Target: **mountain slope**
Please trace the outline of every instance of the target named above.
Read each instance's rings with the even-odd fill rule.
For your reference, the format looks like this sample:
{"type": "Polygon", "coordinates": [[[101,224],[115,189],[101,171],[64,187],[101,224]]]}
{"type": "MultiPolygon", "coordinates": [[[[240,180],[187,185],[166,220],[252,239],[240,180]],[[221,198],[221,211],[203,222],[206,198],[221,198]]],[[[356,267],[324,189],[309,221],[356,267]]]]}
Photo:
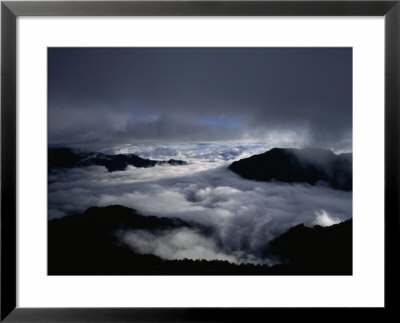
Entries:
{"type": "Polygon", "coordinates": [[[129,165],[140,168],[153,167],[157,165],[162,165],[166,164],[175,165],[187,165],[185,161],[171,159],[167,161],[160,161],[142,158],[134,154],[127,154],[109,155],[101,153],[94,154],[92,153],[76,153],[68,148],[50,148],[48,151],[48,167],[49,171],[54,168],[69,168],[94,165],[98,165],[106,167],[109,172],[125,170],[129,165]]]}
{"type": "Polygon", "coordinates": [[[285,233],[276,238],[270,243],[267,254],[270,256],[275,254],[282,262],[289,263],[300,271],[312,273],[326,272],[324,274],[348,274],[352,272],[352,219],[327,227],[316,226],[312,227],[307,227],[302,224],[293,227],[285,233]]]}
{"type": "Polygon", "coordinates": [[[324,181],[334,188],[345,190],[352,190],[352,153],[336,155],[331,151],[323,149],[297,149],[289,148],[285,149],[279,148],[275,148],[262,154],[252,156],[232,163],[228,168],[232,171],[247,179],[262,181],[268,181],[275,180],[285,182],[305,182],[313,185],[320,181],[324,181]]]}

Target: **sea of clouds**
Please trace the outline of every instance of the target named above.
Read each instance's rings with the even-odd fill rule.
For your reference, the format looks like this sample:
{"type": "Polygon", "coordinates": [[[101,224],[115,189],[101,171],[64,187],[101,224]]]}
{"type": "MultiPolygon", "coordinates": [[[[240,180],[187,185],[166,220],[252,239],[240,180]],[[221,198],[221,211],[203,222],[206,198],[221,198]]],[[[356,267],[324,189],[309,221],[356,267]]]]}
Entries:
{"type": "Polygon", "coordinates": [[[177,166],[161,165],[151,168],[137,168],[130,166],[124,171],[109,172],[103,166],[94,166],[55,170],[50,173],[48,193],[49,209],[49,219],[58,218],[74,213],[81,212],[91,206],[104,206],[118,204],[135,209],[142,215],[152,215],[168,217],[176,217],[213,228],[211,235],[206,236],[195,229],[181,228],[159,233],[137,230],[118,232],[119,239],[137,252],[154,254],[166,259],[218,259],[238,263],[272,263],[272,259],[265,259],[263,252],[267,243],[296,224],[328,226],[352,217],[352,192],[336,190],[324,185],[292,184],[276,182],[258,182],[244,179],[227,169],[231,162],[268,150],[273,147],[263,144],[209,144],[159,145],[140,145],[126,145],[103,150],[107,153],[134,153],[141,157],[159,160],[178,159],[187,161],[188,165],[177,166]]]}

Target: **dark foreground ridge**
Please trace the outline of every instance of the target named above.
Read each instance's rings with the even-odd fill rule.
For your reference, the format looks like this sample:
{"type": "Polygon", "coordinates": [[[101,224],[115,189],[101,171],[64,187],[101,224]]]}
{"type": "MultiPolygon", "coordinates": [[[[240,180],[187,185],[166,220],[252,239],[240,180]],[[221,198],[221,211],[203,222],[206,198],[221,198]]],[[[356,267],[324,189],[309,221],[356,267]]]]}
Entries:
{"type": "Polygon", "coordinates": [[[352,154],[348,153],[336,155],[331,150],[313,148],[301,149],[297,149],[289,148],[285,149],[281,148],[275,148],[262,154],[252,156],[232,163],[229,167],[229,169],[247,179],[262,181],[269,181],[274,180],[291,183],[296,182],[305,182],[313,185],[318,182],[322,181],[327,183],[334,188],[345,190],[352,190],[352,154]]]}
{"type": "Polygon", "coordinates": [[[187,165],[185,161],[171,159],[167,161],[158,161],[149,159],[145,159],[133,154],[127,154],[109,155],[101,153],[76,153],[68,148],[48,148],[48,167],[49,171],[54,168],[70,168],[82,166],[98,165],[106,167],[109,172],[118,171],[122,171],[126,169],[128,165],[143,168],[166,164],[173,165],[187,165]]]}
{"type": "Polygon", "coordinates": [[[327,268],[335,268],[336,271],[345,273],[351,271],[352,257],[352,219],[328,227],[316,226],[311,228],[300,224],[290,229],[290,230],[276,238],[270,244],[268,250],[269,255],[276,254],[283,263],[287,262],[305,272],[316,272],[323,271],[327,268]]]}
{"type": "Polygon", "coordinates": [[[212,230],[194,223],[190,223],[176,218],[164,218],[152,216],[142,216],[132,209],[116,205],[102,208],[98,207],[89,208],[82,214],[71,215],[60,219],[49,220],[48,229],[48,275],[55,275],[352,275],[352,224],[351,220],[329,227],[320,227],[308,228],[301,225],[295,227],[274,240],[270,246],[266,247],[265,256],[278,258],[284,261],[284,264],[271,267],[251,264],[236,265],[225,261],[187,260],[164,260],[154,255],[136,253],[126,246],[121,244],[115,233],[119,230],[141,229],[153,232],[160,232],[185,227],[194,229],[206,236],[210,234],[212,230]]]}

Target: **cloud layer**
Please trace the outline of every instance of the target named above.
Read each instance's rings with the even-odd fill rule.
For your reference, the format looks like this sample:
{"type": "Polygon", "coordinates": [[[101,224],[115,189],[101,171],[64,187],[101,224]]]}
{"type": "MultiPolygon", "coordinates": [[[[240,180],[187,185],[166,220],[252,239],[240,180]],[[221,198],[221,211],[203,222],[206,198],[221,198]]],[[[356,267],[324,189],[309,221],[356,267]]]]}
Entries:
{"type": "Polygon", "coordinates": [[[157,166],[153,168],[142,169],[130,167],[125,171],[109,173],[104,167],[96,166],[60,170],[49,175],[49,218],[61,217],[73,212],[81,212],[90,206],[106,206],[112,204],[119,204],[136,209],[140,214],[181,218],[185,220],[197,222],[213,228],[212,237],[205,237],[199,232],[184,229],[155,235],[151,233],[138,231],[127,231],[120,238],[134,249],[161,255],[168,259],[214,257],[235,262],[258,262],[266,243],[292,226],[301,223],[308,225],[328,225],[350,218],[352,214],[352,193],[319,186],[273,182],[268,183],[245,180],[227,169],[230,161],[266,150],[263,146],[194,145],[181,147],[175,146],[148,146],[119,147],[115,149],[138,153],[143,157],[162,158],[175,157],[178,153],[181,159],[188,161],[189,165],[179,166],[157,166]]]}

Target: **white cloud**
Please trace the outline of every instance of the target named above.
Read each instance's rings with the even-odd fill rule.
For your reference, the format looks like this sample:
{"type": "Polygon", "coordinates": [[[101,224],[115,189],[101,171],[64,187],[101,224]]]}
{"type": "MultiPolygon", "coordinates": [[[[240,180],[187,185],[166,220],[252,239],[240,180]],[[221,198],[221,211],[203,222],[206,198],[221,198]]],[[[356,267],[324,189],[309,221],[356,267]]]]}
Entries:
{"type": "Polygon", "coordinates": [[[316,217],[314,224],[322,226],[330,226],[338,223],[342,221],[339,218],[335,217],[330,217],[328,213],[325,210],[315,211],[316,217]]]}
{"type": "Polygon", "coordinates": [[[183,228],[165,232],[154,233],[142,230],[135,230],[122,233],[121,240],[132,248],[136,252],[144,254],[153,254],[165,259],[173,260],[178,259],[200,259],[211,260],[215,259],[220,260],[224,260],[236,263],[239,261],[235,256],[226,254],[219,250],[214,241],[203,236],[187,228],[183,228]]]}

